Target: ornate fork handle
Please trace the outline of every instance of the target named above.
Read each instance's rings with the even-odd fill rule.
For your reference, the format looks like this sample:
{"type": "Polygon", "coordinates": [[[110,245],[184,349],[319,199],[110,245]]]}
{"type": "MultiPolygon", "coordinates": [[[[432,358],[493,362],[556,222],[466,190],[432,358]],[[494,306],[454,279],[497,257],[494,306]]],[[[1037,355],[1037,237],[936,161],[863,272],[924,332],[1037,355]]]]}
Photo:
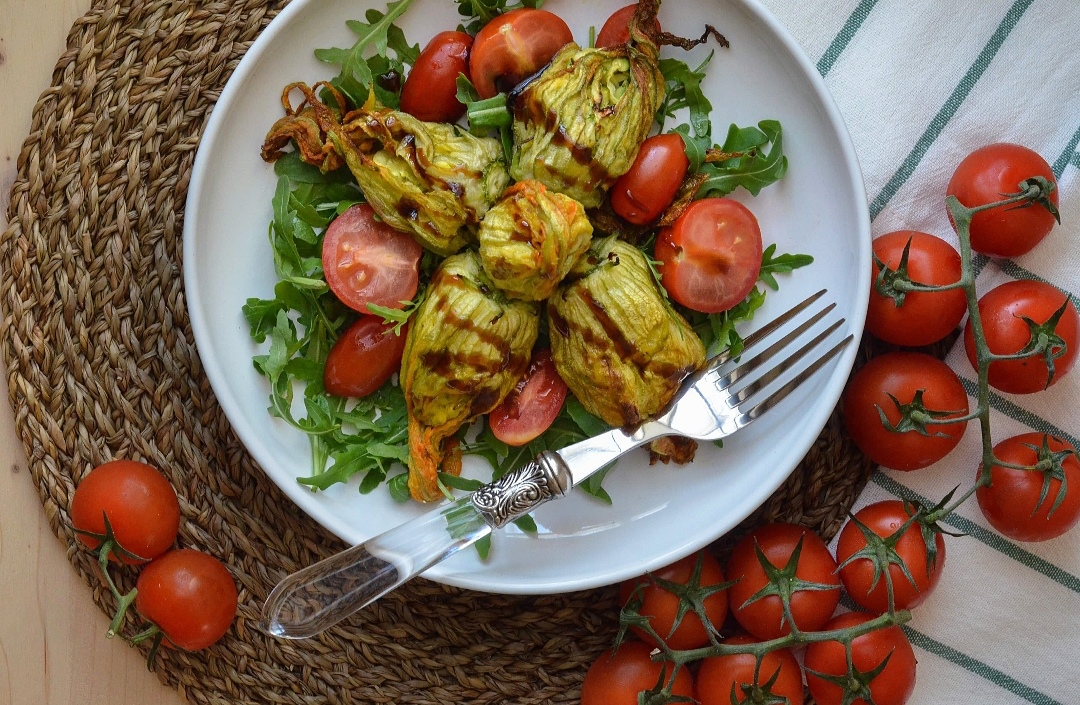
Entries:
{"type": "Polygon", "coordinates": [[[550,500],[564,496],[571,490],[572,478],[569,467],[560,456],[549,451],[544,451],[521,468],[508,472],[499,479],[476,490],[470,498],[473,506],[489,525],[497,529],[550,500]]]}

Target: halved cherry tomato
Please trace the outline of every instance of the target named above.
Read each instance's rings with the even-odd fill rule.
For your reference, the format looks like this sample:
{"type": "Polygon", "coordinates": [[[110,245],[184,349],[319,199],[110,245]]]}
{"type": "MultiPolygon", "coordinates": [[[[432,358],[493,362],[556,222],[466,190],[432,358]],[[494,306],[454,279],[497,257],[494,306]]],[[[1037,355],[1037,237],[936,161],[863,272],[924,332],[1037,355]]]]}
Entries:
{"type": "MultiPolygon", "coordinates": [[[[615,11],[604,24],[597,36],[595,46],[599,48],[608,48],[629,42],[629,23],[637,8],[637,4],[632,4],[615,11]]],[[[658,33],[661,29],[660,22],[656,19],[656,29],[658,33]]]]}
{"type": "MultiPolygon", "coordinates": [[[[765,653],[759,667],[753,654],[731,654],[706,658],[701,663],[696,677],[695,690],[699,705],[731,705],[733,691],[736,703],[747,702],[746,687],[762,689],[762,698],[751,702],[779,702],[784,697],[786,705],[801,705],[804,701],[802,670],[790,649],[783,648],[765,653]],[[765,696],[764,687],[775,675],[776,680],[767,691],[774,699],[765,696]],[[755,685],[755,672],[758,680],[755,685]]],[[[740,645],[754,643],[753,637],[744,634],[730,637],[723,642],[727,645],[740,645]]]]}
{"type": "Polygon", "coordinates": [[[400,308],[415,296],[419,280],[419,263],[423,249],[412,237],[393,228],[377,218],[373,209],[368,204],[358,204],[351,207],[331,222],[324,236],[322,258],[325,278],[332,292],[347,306],[362,313],[370,313],[369,304],[392,308],[400,308]]]}
{"type": "MultiPolygon", "coordinates": [[[[177,536],[180,519],[180,510],[176,492],[162,473],[145,463],[130,460],[118,459],[104,463],[92,470],[78,485],[72,498],[69,510],[73,528],[99,535],[105,535],[105,516],[107,516],[115,540],[124,550],[145,560],[141,561],[112,552],[109,559],[129,564],[138,564],[159,556],[171,547],[177,536]]],[[[80,533],[78,538],[92,549],[96,549],[101,543],[97,538],[80,533]]]]}
{"type": "MultiPolygon", "coordinates": [[[[674,664],[651,660],[652,647],[640,641],[625,641],[617,649],[604,651],[589,668],[582,685],[580,705],[639,705],[638,695],[657,686],[661,679],[670,680],[674,664]]],[[[686,667],[680,669],[675,677],[672,689],[674,695],[690,698],[694,696],[693,679],[686,667]]]]}
{"type": "MultiPolygon", "coordinates": [[[[908,579],[899,565],[890,562],[888,568],[894,590],[894,608],[909,609],[923,602],[938,583],[946,558],[945,545],[942,534],[935,532],[934,546],[936,555],[932,563],[919,524],[915,523],[909,526],[893,546],[896,556],[903,562],[914,581],[908,579]]],[[[885,576],[876,572],[873,561],[861,556],[843,566],[838,573],[850,597],[861,607],[876,613],[884,613],[888,608],[888,588],[885,576]]],[[[890,539],[913,514],[914,508],[900,500],[886,500],[868,505],[857,512],[855,518],[879,537],[890,539]]],[[[843,563],[867,547],[868,542],[856,523],[849,520],[841,531],[836,548],[837,562],[843,563]]]]}
{"type": "Polygon", "coordinates": [[[533,354],[525,374],[508,397],[490,412],[488,420],[493,434],[501,441],[512,446],[520,446],[529,443],[549,428],[561,410],[567,394],[568,388],[556,369],[549,349],[537,349],[533,354]]]}
{"type": "MultiPolygon", "coordinates": [[[[715,557],[707,551],[700,551],[645,576],[625,581],[620,587],[620,598],[624,605],[639,588],[642,603],[638,613],[647,618],[651,627],[671,649],[689,649],[706,645],[709,641],[709,634],[701,619],[691,609],[677,622],[682,602],[677,591],[714,587],[725,582],[723,571],[715,557]],[[694,585],[694,570],[700,559],[701,569],[694,585]],[[660,581],[677,585],[674,590],[660,581]]],[[[728,612],[727,589],[713,592],[703,599],[705,614],[712,626],[719,630],[728,612]]],[[[635,634],[650,643],[654,638],[639,627],[632,627],[635,634]]]]}
{"type": "Polygon", "coordinates": [[[996,465],[991,469],[991,485],[979,487],[976,492],[979,507],[992,526],[1004,535],[1019,541],[1042,541],[1060,536],[1080,522],[1080,465],[1072,445],[1054,436],[1045,435],[1045,450],[1043,433],[1032,432],[1008,438],[994,446],[994,455],[999,461],[1022,467],[1036,465],[1042,456],[1053,465],[1054,454],[1072,451],[1060,459],[1060,468],[1048,468],[1048,472],[1012,468],[996,465]]]}
{"type": "Polygon", "coordinates": [[[731,308],[743,300],[753,287],[760,273],[762,253],[762,239],[757,219],[750,210],[737,201],[727,198],[706,198],[693,202],[671,226],[661,230],[654,249],[654,257],[658,260],[663,286],[675,301],[694,310],[706,313],[718,313],[731,308]]]}
{"type": "MultiPolygon", "coordinates": [[[[1033,332],[1028,320],[1041,327],[1064,305],[1063,313],[1052,330],[1044,331],[1048,336],[1053,335],[1057,340],[1050,339],[1053,373],[1051,377],[1046,355],[1039,354],[1014,360],[991,361],[988,370],[988,384],[999,390],[1015,394],[1033,393],[1045,389],[1060,380],[1073,366],[1080,351],[1080,318],[1074,305],[1061,290],[1038,281],[1018,280],[1003,284],[989,291],[980,298],[978,306],[988,347],[991,353],[1002,355],[1018,353],[1032,340],[1033,332]]],[[[965,328],[965,346],[969,362],[976,369],[977,360],[973,326],[969,321],[965,328]]]]}
{"type": "MultiPolygon", "coordinates": [[[[841,678],[842,686],[818,676],[813,672],[832,677],[844,677],[848,669],[845,646],[836,640],[811,643],[805,653],[805,665],[809,690],[817,705],[867,705],[868,701],[880,705],[905,705],[914,688],[916,675],[916,658],[909,640],[900,627],[892,626],[872,631],[854,639],[851,646],[851,658],[854,667],[864,678],[881,666],[888,659],[881,671],[868,682],[869,698],[858,697],[864,687],[854,679],[841,678]]],[[[873,619],[873,615],[862,612],[851,612],[839,615],[824,626],[825,630],[850,628],[873,619]]]]}
{"type": "MultiPolygon", "coordinates": [[[[1041,176],[1056,184],[1052,170],[1040,155],[1029,148],[1017,144],[999,143],[976,149],[958,165],[947,187],[947,194],[955,196],[964,205],[970,208],[1003,200],[1007,195],[1021,192],[1020,183],[1031,177],[1041,176]]],[[[1057,219],[1044,205],[1036,203],[1022,208],[1015,205],[1001,206],[973,215],[970,228],[971,246],[975,251],[996,257],[1014,257],[1030,251],[1051,231],[1057,219]]],[[[1056,209],[1059,197],[1056,187],[1048,198],[1056,209]]]]}
{"type": "Polygon", "coordinates": [[[508,91],[543,68],[561,48],[573,40],[572,32],[563,20],[551,12],[529,8],[521,8],[500,15],[483,27],[476,36],[470,60],[470,73],[480,98],[490,98],[502,91],[508,91]]]}
{"type": "Polygon", "coordinates": [[[148,564],[141,572],[136,584],[137,591],[135,606],[140,615],[157,625],[171,644],[190,651],[206,648],[220,639],[228,630],[237,611],[238,593],[233,577],[221,561],[210,555],[191,549],[178,549],[165,554],[148,564]]]}
{"type": "Polygon", "coordinates": [[[331,394],[344,397],[363,397],[375,391],[400,368],[406,337],[406,330],[396,335],[391,326],[377,316],[362,316],[345,331],[334,344],[328,354],[324,370],[324,389],[331,394]]]}
{"type": "MultiPolygon", "coordinates": [[[[876,263],[872,265],[875,284],[871,289],[866,324],[867,330],[877,338],[897,345],[924,346],[941,340],[958,326],[966,311],[966,297],[963,289],[929,292],[904,292],[901,306],[896,304],[886,278],[878,282],[881,270],[876,263]],[[878,290],[879,286],[888,293],[884,295],[878,290]]],[[[918,231],[903,230],[885,234],[873,240],[873,254],[893,273],[899,268],[906,246],[908,250],[907,275],[911,281],[927,285],[944,285],[956,283],[961,278],[961,258],[953,246],[938,237],[918,231]]]]}
{"type": "Polygon", "coordinates": [[[772,593],[750,603],[749,601],[770,582],[754,548],[760,549],[770,565],[784,570],[801,541],[801,550],[793,578],[804,583],[796,583],[790,602],[793,621],[801,631],[816,631],[830,619],[840,599],[840,579],[835,575],[836,563],[823,540],[809,528],[785,523],[772,523],[759,527],[739,541],[734,548],[727,564],[727,577],[737,582],[728,591],[733,615],[742,627],[762,641],[777,638],[791,633],[791,624],[784,613],[781,597],[772,593]]]}
{"type": "Polygon", "coordinates": [[[689,161],[685,153],[684,142],[678,134],[668,133],[649,137],[642,143],[637,156],[629,171],[618,178],[610,190],[612,207],[619,216],[634,224],[645,225],[657,219],[671,204],[689,168],[689,161]]]}
{"type": "Polygon", "coordinates": [[[414,64],[403,86],[401,96],[401,109],[421,120],[433,122],[454,122],[464,115],[466,107],[456,99],[458,74],[469,75],[468,67],[469,53],[474,39],[464,32],[444,31],[436,35],[425,47],[414,64]]]}

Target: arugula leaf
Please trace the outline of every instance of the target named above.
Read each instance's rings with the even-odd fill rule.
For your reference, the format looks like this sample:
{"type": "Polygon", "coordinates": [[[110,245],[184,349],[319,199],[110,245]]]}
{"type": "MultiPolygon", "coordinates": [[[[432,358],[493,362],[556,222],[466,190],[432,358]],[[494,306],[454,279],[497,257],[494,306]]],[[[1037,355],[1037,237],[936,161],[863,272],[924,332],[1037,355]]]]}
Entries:
{"type": "Polygon", "coordinates": [[[773,257],[777,245],[773,243],[766,248],[762,256],[762,262],[759,280],[766,284],[772,290],[778,290],[778,284],[775,279],[774,274],[791,272],[795,269],[809,265],[813,262],[813,256],[802,254],[783,254],[773,257]]]}
{"type": "Polygon", "coordinates": [[[398,0],[388,3],[385,14],[370,8],[366,13],[367,23],[349,19],[346,24],[358,37],[353,47],[316,49],[314,54],[318,60],[342,67],[339,76],[331,80],[331,84],[343,92],[354,105],[362,105],[372,89],[382,104],[395,108],[399,106],[399,90],[390,91],[375,78],[395,72],[399,78],[405,73],[404,66],[414,64],[420,52],[419,45],[409,45],[402,31],[392,23],[405,12],[413,0],[398,0]],[[370,50],[374,50],[374,56],[366,57],[370,50]],[[388,55],[388,51],[395,53],[393,59],[388,55]]]}
{"type": "Polygon", "coordinates": [[[506,0],[456,0],[459,12],[464,18],[472,18],[473,21],[464,26],[464,30],[473,35],[482,27],[496,17],[510,10],[526,7],[535,9],[541,7],[544,0],[523,0],[509,5],[506,0]]]}
{"type": "Polygon", "coordinates": [[[705,151],[712,145],[710,116],[712,105],[701,89],[701,83],[705,77],[705,69],[713,57],[711,52],[696,69],[692,69],[683,61],[671,58],[661,59],[659,63],[661,72],[665,79],[667,89],[664,100],[656,114],[656,120],[659,124],[660,132],[663,132],[666,120],[675,117],[678,111],[686,109],[689,115],[689,124],[680,125],[674,129],[684,138],[690,163],[690,173],[696,173],[704,162],[705,151]]]}
{"type": "Polygon", "coordinates": [[[782,148],[782,128],[779,122],[774,120],[765,120],[758,123],[757,127],[739,127],[731,125],[726,139],[719,149],[723,156],[735,155],[714,163],[705,163],[698,172],[706,176],[695,197],[722,196],[730,193],[740,186],[745,188],[753,195],[758,195],[762,188],[782,178],[786,172],[788,164],[782,148]]]}
{"type": "Polygon", "coordinates": [[[513,118],[509,108],[507,94],[500,93],[490,98],[481,100],[473,83],[463,74],[459,74],[456,81],[458,101],[466,105],[466,113],[471,133],[480,136],[485,136],[494,130],[498,131],[503,148],[505,161],[508,165],[512,160],[513,141],[512,127],[513,118]]]}

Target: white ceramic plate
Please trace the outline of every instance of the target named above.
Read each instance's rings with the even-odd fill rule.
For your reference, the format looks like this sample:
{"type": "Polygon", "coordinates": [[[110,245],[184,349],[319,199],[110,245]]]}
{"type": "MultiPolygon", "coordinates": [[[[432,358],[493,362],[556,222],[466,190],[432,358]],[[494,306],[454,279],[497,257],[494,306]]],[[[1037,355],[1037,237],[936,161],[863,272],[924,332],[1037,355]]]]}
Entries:
{"type": "MultiPolygon", "coordinates": [[[[305,512],[347,542],[358,543],[424,511],[424,507],[397,505],[384,490],[360,496],[355,483],[314,494],[294,480],[311,466],[307,438],[267,414],[268,383],[253,370],[251,356],[263,352],[251,339],[240,309],[248,297],[271,297],[275,279],[267,235],[275,182],[272,166],[261,161],[258,152],[268,127],[283,113],[278,99],[287,82],[329,79],[337,71],[313,57],[315,47],[348,46],[355,40],[344,21],[363,17],[366,7],[385,8],[383,0],[294,0],[257,39],[226,85],[205,130],[194,167],[186,206],[184,256],[187,301],[200,356],[219,402],[245,445],[272,480],[305,512]]],[[[623,459],[605,481],[612,507],[578,493],[536,511],[539,536],[527,536],[512,526],[496,537],[487,562],[467,550],[426,572],[426,577],[456,586],[503,593],[547,593],[592,588],[656,569],[709,543],[744,519],[780,485],[811,446],[839,397],[856,351],[851,344],[841,357],[766,416],[727,441],[723,450],[704,443],[692,465],[648,467],[644,451],[623,459]]],[[[717,49],[704,89],[713,104],[714,135],[721,140],[730,122],[745,125],[772,118],[783,122],[788,175],[756,198],[736,193],[758,215],[765,242],[777,242],[779,251],[809,253],[817,259],[812,266],[783,277],[780,292],[770,292],[757,320],[765,320],[826,285],[857,339],[861,332],[869,287],[870,236],[866,201],[857,161],[843,123],[819,75],[784,28],[754,0],[681,0],[664,4],[659,15],[666,30],[685,36],[699,36],[705,23],[714,24],[731,42],[730,50],[717,49]]],[[[424,45],[436,32],[456,27],[460,19],[451,0],[417,0],[399,22],[410,41],[424,45]]],[[[550,0],[544,6],[566,19],[580,43],[626,0],[550,0]]],[[[693,67],[714,45],[696,49],[686,60],[693,67]]]]}

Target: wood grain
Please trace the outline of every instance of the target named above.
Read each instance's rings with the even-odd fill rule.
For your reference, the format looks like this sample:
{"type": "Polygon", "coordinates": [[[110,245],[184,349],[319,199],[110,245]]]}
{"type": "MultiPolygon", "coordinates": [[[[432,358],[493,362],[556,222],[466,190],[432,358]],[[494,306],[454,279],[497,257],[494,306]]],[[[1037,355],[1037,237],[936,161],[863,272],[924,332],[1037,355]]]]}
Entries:
{"type": "MultiPolygon", "coordinates": [[[[4,596],[0,614],[0,705],[118,705],[180,702],[179,696],[149,673],[141,656],[122,641],[105,639],[108,620],[91,602],[91,591],[66,560],[67,546],[60,542],[49,528],[15,431],[7,394],[0,396],[0,592],[4,596]]],[[[49,86],[54,63],[63,51],[69,27],[90,7],[90,0],[3,0],[0,4],[0,95],[4,96],[0,140],[0,228],[6,226],[6,210],[21,144],[30,128],[32,109],[40,93],[49,86]]]]}

